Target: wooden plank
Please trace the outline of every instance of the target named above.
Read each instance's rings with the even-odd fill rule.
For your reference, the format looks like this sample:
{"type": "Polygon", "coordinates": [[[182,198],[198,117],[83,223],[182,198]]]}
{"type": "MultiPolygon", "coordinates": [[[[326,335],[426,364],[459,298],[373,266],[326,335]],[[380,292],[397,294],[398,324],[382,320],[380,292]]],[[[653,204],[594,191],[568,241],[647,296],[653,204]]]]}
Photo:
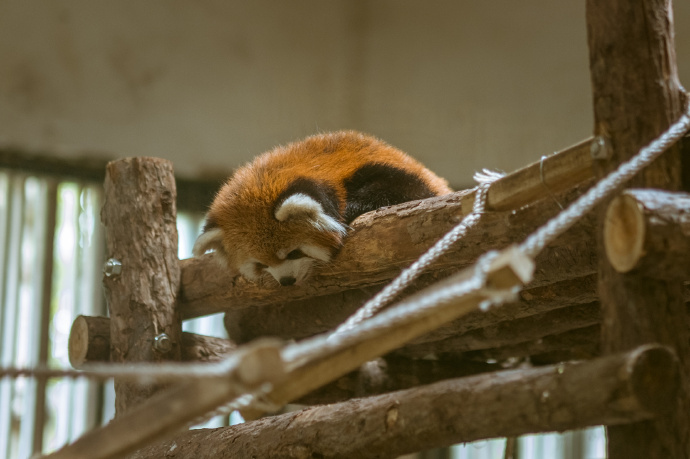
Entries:
{"type": "MultiPolygon", "coordinates": [[[[673,18],[670,0],[587,0],[587,23],[595,125],[595,135],[606,137],[611,158],[595,162],[596,175],[601,177],[632,156],[679,118],[687,101],[678,79],[674,45],[673,18]]],[[[682,293],[682,281],[671,272],[660,273],[654,278],[631,273],[621,274],[612,267],[604,255],[599,260],[599,288],[602,305],[602,346],[604,352],[620,352],[648,342],[656,342],[671,346],[681,358],[685,382],[690,374],[690,337],[685,322],[685,309],[682,293]]],[[[630,458],[658,459],[690,457],[690,401],[687,386],[680,391],[674,412],[657,420],[608,428],[608,455],[609,459],[630,458]]],[[[681,183],[680,154],[675,146],[630,182],[630,186],[678,189],[681,183]]],[[[599,212],[599,228],[602,235],[606,217],[606,205],[599,212]]],[[[600,237],[598,253],[604,254],[604,244],[600,237]]]]}

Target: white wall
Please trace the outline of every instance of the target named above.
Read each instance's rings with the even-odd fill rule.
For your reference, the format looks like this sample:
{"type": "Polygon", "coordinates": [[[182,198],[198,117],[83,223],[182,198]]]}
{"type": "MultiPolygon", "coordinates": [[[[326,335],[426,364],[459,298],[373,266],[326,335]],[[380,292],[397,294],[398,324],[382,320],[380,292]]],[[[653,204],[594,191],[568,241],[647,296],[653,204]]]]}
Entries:
{"type": "MultiPolygon", "coordinates": [[[[591,135],[592,119],[583,0],[471,1],[376,0],[313,0],[193,1],[172,0],[122,1],[69,0],[11,2],[0,0],[0,141],[68,156],[90,151],[105,157],[145,155],[171,158],[178,172],[191,177],[225,172],[272,146],[319,131],[352,128],[368,131],[413,154],[456,185],[468,185],[473,171],[486,166],[511,170],[591,135]]],[[[677,0],[678,56],[686,85],[690,71],[690,5],[677,0]]]]}

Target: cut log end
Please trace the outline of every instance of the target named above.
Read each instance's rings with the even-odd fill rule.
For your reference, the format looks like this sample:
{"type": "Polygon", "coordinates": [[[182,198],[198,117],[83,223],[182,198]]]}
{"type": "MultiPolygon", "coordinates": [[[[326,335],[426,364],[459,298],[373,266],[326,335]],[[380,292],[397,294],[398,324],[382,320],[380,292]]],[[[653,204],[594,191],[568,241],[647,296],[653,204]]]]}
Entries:
{"type": "Polygon", "coordinates": [[[68,341],[68,354],[71,365],[75,368],[80,368],[85,363],[88,347],[88,327],[86,322],[81,315],[75,319],[75,320],[71,328],[68,341]]]}
{"type": "Polygon", "coordinates": [[[630,373],[630,383],[632,392],[640,405],[651,412],[660,414],[671,412],[676,403],[680,386],[680,369],[679,362],[674,352],[669,348],[656,345],[648,345],[637,349],[629,360],[627,369],[630,373]]]}
{"type": "Polygon", "coordinates": [[[639,202],[632,196],[623,194],[612,201],[607,210],[604,226],[604,240],[606,253],[609,261],[616,271],[623,273],[629,272],[637,266],[644,253],[644,244],[646,233],[644,211],[639,202]]]}
{"type": "Polygon", "coordinates": [[[106,360],[103,356],[109,357],[110,339],[110,323],[109,319],[101,317],[88,317],[80,315],[75,319],[71,328],[68,343],[68,353],[70,364],[75,368],[80,368],[85,364],[89,362],[96,362],[106,360]]]}

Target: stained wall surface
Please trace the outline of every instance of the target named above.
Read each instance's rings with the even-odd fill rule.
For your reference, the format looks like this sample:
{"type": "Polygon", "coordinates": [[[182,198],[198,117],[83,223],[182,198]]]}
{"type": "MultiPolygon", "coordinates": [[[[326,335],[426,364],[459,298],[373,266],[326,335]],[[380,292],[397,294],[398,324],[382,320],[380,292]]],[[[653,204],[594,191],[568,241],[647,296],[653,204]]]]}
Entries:
{"type": "MultiPolygon", "coordinates": [[[[274,145],[322,131],[349,128],[370,132],[413,154],[457,186],[470,185],[473,171],[486,167],[511,170],[588,137],[593,129],[583,1],[515,0],[469,1],[374,0],[212,1],[155,0],[114,2],[77,0],[0,2],[0,142],[67,157],[92,154],[108,158],[139,155],[172,159],[179,174],[189,177],[218,176],[274,145]]],[[[690,4],[676,1],[677,48],[682,80],[690,86],[690,4]]]]}

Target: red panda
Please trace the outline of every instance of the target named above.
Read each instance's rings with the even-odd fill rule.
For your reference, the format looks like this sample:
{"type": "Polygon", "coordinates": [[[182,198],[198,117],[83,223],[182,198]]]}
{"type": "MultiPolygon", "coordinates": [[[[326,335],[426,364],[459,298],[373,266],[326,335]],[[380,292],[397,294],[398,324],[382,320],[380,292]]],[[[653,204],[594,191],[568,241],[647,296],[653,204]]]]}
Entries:
{"type": "Polygon", "coordinates": [[[234,273],[238,272],[251,281],[258,281],[268,273],[282,286],[304,283],[317,265],[329,262],[341,247],[351,222],[360,215],[378,208],[452,192],[447,182],[404,153],[376,138],[353,131],[341,131],[333,133],[315,135],[286,146],[280,146],[259,156],[252,162],[238,169],[220,189],[210,207],[203,230],[193,248],[194,255],[199,256],[212,249],[217,259],[234,273]]]}

